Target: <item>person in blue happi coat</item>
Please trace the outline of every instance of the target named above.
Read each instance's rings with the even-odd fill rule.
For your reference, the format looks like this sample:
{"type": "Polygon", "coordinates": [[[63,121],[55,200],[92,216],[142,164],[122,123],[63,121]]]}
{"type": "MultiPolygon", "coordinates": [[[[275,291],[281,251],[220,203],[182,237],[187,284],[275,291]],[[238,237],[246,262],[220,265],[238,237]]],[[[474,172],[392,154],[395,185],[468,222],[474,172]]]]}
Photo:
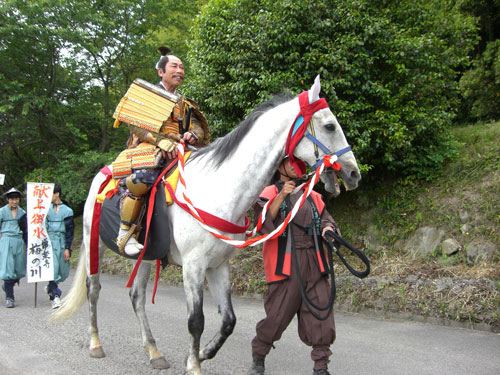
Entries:
{"type": "Polygon", "coordinates": [[[71,246],[74,235],[74,229],[73,210],[69,207],[69,203],[61,199],[62,191],[60,184],[55,184],[52,199],[52,203],[46,217],[46,228],[52,245],[53,251],[54,280],[49,282],[45,289],[52,303],[52,308],[59,308],[61,303],[60,299],[62,292],[58,285],[69,277],[70,267],[71,246]]]}
{"type": "Polygon", "coordinates": [[[6,296],[6,308],[11,308],[15,307],[14,287],[16,283],[19,284],[20,279],[24,277],[26,272],[26,257],[25,236],[24,234],[26,226],[26,212],[19,205],[20,200],[23,196],[21,192],[14,188],[12,188],[2,195],[9,203],[0,209],[0,278],[3,282],[2,288],[6,296]]]}

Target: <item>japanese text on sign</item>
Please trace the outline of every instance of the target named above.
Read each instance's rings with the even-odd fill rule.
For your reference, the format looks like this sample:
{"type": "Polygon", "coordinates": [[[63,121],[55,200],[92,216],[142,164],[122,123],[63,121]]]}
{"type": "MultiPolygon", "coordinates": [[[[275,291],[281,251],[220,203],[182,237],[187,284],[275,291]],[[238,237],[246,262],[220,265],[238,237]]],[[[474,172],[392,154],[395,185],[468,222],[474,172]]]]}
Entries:
{"type": "Polygon", "coordinates": [[[27,255],[27,282],[34,282],[49,281],[54,279],[53,256],[52,246],[48,236],[45,221],[51,202],[54,186],[54,184],[36,183],[29,182],[27,185],[27,208],[28,230],[27,255]]]}

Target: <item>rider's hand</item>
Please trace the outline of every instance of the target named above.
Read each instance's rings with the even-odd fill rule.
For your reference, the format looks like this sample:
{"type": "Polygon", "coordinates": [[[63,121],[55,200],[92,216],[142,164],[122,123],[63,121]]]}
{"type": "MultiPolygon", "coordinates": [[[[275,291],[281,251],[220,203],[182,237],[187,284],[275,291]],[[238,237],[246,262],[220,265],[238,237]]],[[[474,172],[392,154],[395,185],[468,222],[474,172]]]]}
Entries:
{"type": "Polygon", "coordinates": [[[192,132],[187,132],[183,134],[182,141],[187,142],[187,143],[192,145],[193,144],[197,141],[197,136],[192,132]]]}
{"type": "Polygon", "coordinates": [[[177,157],[178,152],[176,147],[177,143],[172,140],[168,139],[163,139],[158,142],[157,146],[161,149],[164,154],[164,158],[169,160],[174,159],[177,157]]]}
{"type": "Polygon", "coordinates": [[[167,138],[164,138],[159,141],[157,145],[159,148],[168,153],[172,152],[175,150],[176,144],[174,141],[167,138]]]}

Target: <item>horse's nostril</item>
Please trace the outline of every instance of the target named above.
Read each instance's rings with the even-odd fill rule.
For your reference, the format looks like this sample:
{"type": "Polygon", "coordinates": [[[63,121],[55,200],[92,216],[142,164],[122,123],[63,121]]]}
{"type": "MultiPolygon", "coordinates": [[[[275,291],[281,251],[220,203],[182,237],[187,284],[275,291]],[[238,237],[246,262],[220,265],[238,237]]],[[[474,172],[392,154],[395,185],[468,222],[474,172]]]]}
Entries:
{"type": "Polygon", "coordinates": [[[360,176],[357,171],[351,171],[351,178],[356,179],[360,179],[360,176]]]}

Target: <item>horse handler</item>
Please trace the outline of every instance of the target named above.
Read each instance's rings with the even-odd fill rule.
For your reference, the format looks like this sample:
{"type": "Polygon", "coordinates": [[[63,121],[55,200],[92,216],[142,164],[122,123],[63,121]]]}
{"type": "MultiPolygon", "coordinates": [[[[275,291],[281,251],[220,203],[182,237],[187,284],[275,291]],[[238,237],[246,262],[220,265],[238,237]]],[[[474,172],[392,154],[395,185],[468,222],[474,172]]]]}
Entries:
{"type": "MultiPolygon", "coordinates": [[[[327,274],[328,266],[321,244],[326,231],[331,230],[340,234],[338,227],[332,217],[327,211],[319,193],[312,191],[310,196],[297,213],[294,219],[279,238],[265,242],[263,248],[264,265],[268,287],[265,296],[264,305],[266,317],[257,323],[255,336],[251,343],[253,362],[248,374],[253,375],[265,374],[265,358],[273,346],[274,341],[278,341],[296,314],[298,318],[298,331],[300,339],[307,345],[312,347],[311,358],[314,362],[313,375],[329,375],[328,368],[329,358],[332,354],[330,347],[335,339],[335,326],[333,312],[323,321],[314,316],[302,300],[292,249],[296,252],[300,273],[300,279],[305,291],[312,302],[318,306],[327,306],[331,292],[327,274]]],[[[275,197],[269,208],[261,233],[266,234],[271,232],[284,221],[287,214],[301,195],[301,192],[292,193],[295,188],[296,172],[286,157],[279,167],[273,179],[277,183],[266,187],[254,205],[255,219],[259,217],[266,202],[275,197]]],[[[326,315],[314,309],[316,315],[326,315]]]]}

